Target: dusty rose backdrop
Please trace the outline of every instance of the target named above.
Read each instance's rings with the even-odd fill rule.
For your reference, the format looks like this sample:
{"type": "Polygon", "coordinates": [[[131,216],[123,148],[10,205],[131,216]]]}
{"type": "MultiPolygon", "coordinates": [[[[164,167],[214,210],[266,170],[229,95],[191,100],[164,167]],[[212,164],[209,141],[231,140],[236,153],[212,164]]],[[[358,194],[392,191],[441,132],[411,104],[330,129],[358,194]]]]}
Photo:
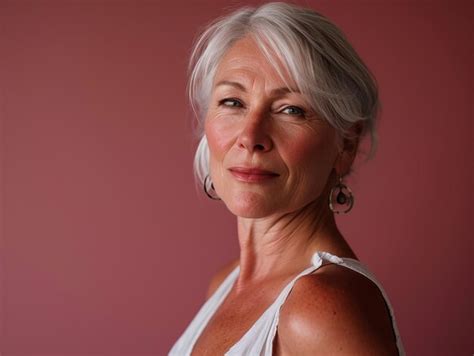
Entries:
{"type": "MultiPolygon", "coordinates": [[[[230,1],[4,1],[0,1],[1,234],[0,246],[0,355],[5,356],[34,355],[164,355],[202,304],[208,280],[220,266],[239,254],[234,220],[221,203],[211,201],[196,193],[191,170],[194,144],[185,92],[186,63],[192,41],[198,29],[229,7],[230,1]]],[[[299,1],[322,12],[341,26],[379,80],[383,109],[379,128],[380,144],[376,159],[360,166],[350,183],[357,199],[352,213],[337,220],[358,255],[378,276],[392,300],[404,344],[409,355],[470,355],[474,350],[473,332],[472,243],[472,77],[472,2],[438,1],[299,1]]]]}

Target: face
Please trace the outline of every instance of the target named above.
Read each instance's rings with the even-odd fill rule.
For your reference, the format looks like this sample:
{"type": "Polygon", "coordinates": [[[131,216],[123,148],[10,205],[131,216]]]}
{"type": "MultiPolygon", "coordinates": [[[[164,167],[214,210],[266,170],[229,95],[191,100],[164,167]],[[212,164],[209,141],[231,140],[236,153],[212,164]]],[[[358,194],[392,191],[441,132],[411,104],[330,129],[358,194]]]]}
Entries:
{"type": "Polygon", "coordinates": [[[261,52],[253,40],[249,38],[244,38],[235,43],[222,59],[216,71],[209,107],[205,120],[205,133],[207,137],[210,153],[210,173],[216,192],[233,214],[248,218],[259,218],[296,211],[321,197],[338,155],[336,131],[328,123],[313,113],[303,94],[297,92],[295,84],[288,77],[283,80],[261,52]]]}

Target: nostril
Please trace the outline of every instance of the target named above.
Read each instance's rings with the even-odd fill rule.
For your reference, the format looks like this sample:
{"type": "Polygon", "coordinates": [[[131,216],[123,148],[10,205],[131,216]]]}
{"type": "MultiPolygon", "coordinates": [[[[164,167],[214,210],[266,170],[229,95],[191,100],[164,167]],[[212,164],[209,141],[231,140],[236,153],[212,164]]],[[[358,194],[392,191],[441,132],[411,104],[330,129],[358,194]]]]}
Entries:
{"type": "Polygon", "coordinates": [[[264,146],[261,144],[257,144],[256,146],[255,144],[255,149],[260,150],[264,150],[264,146]]]}

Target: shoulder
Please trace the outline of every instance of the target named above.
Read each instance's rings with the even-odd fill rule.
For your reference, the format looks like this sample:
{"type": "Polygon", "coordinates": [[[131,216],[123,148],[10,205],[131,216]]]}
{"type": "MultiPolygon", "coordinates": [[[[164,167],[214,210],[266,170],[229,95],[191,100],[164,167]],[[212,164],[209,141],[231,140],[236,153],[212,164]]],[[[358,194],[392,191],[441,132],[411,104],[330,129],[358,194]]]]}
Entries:
{"type": "Polygon", "coordinates": [[[236,268],[239,263],[239,258],[228,263],[220,268],[214,275],[211,279],[209,285],[206,295],[206,299],[209,299],[212,295],[217,289],[228,275],[236,268]]]}
{"type": "Polygon", "coordinates": [[[332,264],[321,266],[315,273],[301,277],[295,284],[280,312],[280,318],[278,330],[279,347],[286,353],[293,354],[314,354],[314,350],[319,350],[320,354],[343,355],[361,354],[368,355],[396,355],[397,351],[390,316],[383,297],[377,286],[370,280],[364,276],[347,268],[332,264]]]}

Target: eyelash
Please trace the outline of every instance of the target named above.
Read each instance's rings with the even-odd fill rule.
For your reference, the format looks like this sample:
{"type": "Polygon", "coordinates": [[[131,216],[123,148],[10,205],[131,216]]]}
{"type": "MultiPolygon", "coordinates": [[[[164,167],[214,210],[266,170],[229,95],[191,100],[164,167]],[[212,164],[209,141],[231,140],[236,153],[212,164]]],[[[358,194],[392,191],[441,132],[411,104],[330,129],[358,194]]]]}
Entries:
{"type": "MultiPolygon", "coordinates": [[[[234,98],[226,98],[219,101],[219,106],[224,106],[230,108],[242,108],[243,104],[238,100],[234,98]],[[225,104],[228,102],[233,102],[234,104],[236,103],[239,105],[229,105],[225,104]]],[[[306,114],[305,110],[297,106],[290,105],[285,107],[279,112],[285,113],[283,112],[288,109],[292,109],[298,111],[297,113],[292,114],[288,114],[286,115],[293,116],[304,117],[306,114]]]]}
{"type": "Polygon", "coordinates": [[[299,116],[304,117],[306,113],[302,108],[295,106],[287,106],[281,111],[284,111],[288,109],[295,109],[299,112],[295,114],[289,114],[287,115],[294,116],[299,116]]]}
{"type": "Polygon", "coordinates": [[[243,107],[242,103],[238,100],[234,98],[226,98],[224,99],[219,101],[219,106],[234,107],[243,107]],[[228,102],[232,102],[237,103],[241,106],[230,105],[226,105],[225,103],[228,102]]]}

